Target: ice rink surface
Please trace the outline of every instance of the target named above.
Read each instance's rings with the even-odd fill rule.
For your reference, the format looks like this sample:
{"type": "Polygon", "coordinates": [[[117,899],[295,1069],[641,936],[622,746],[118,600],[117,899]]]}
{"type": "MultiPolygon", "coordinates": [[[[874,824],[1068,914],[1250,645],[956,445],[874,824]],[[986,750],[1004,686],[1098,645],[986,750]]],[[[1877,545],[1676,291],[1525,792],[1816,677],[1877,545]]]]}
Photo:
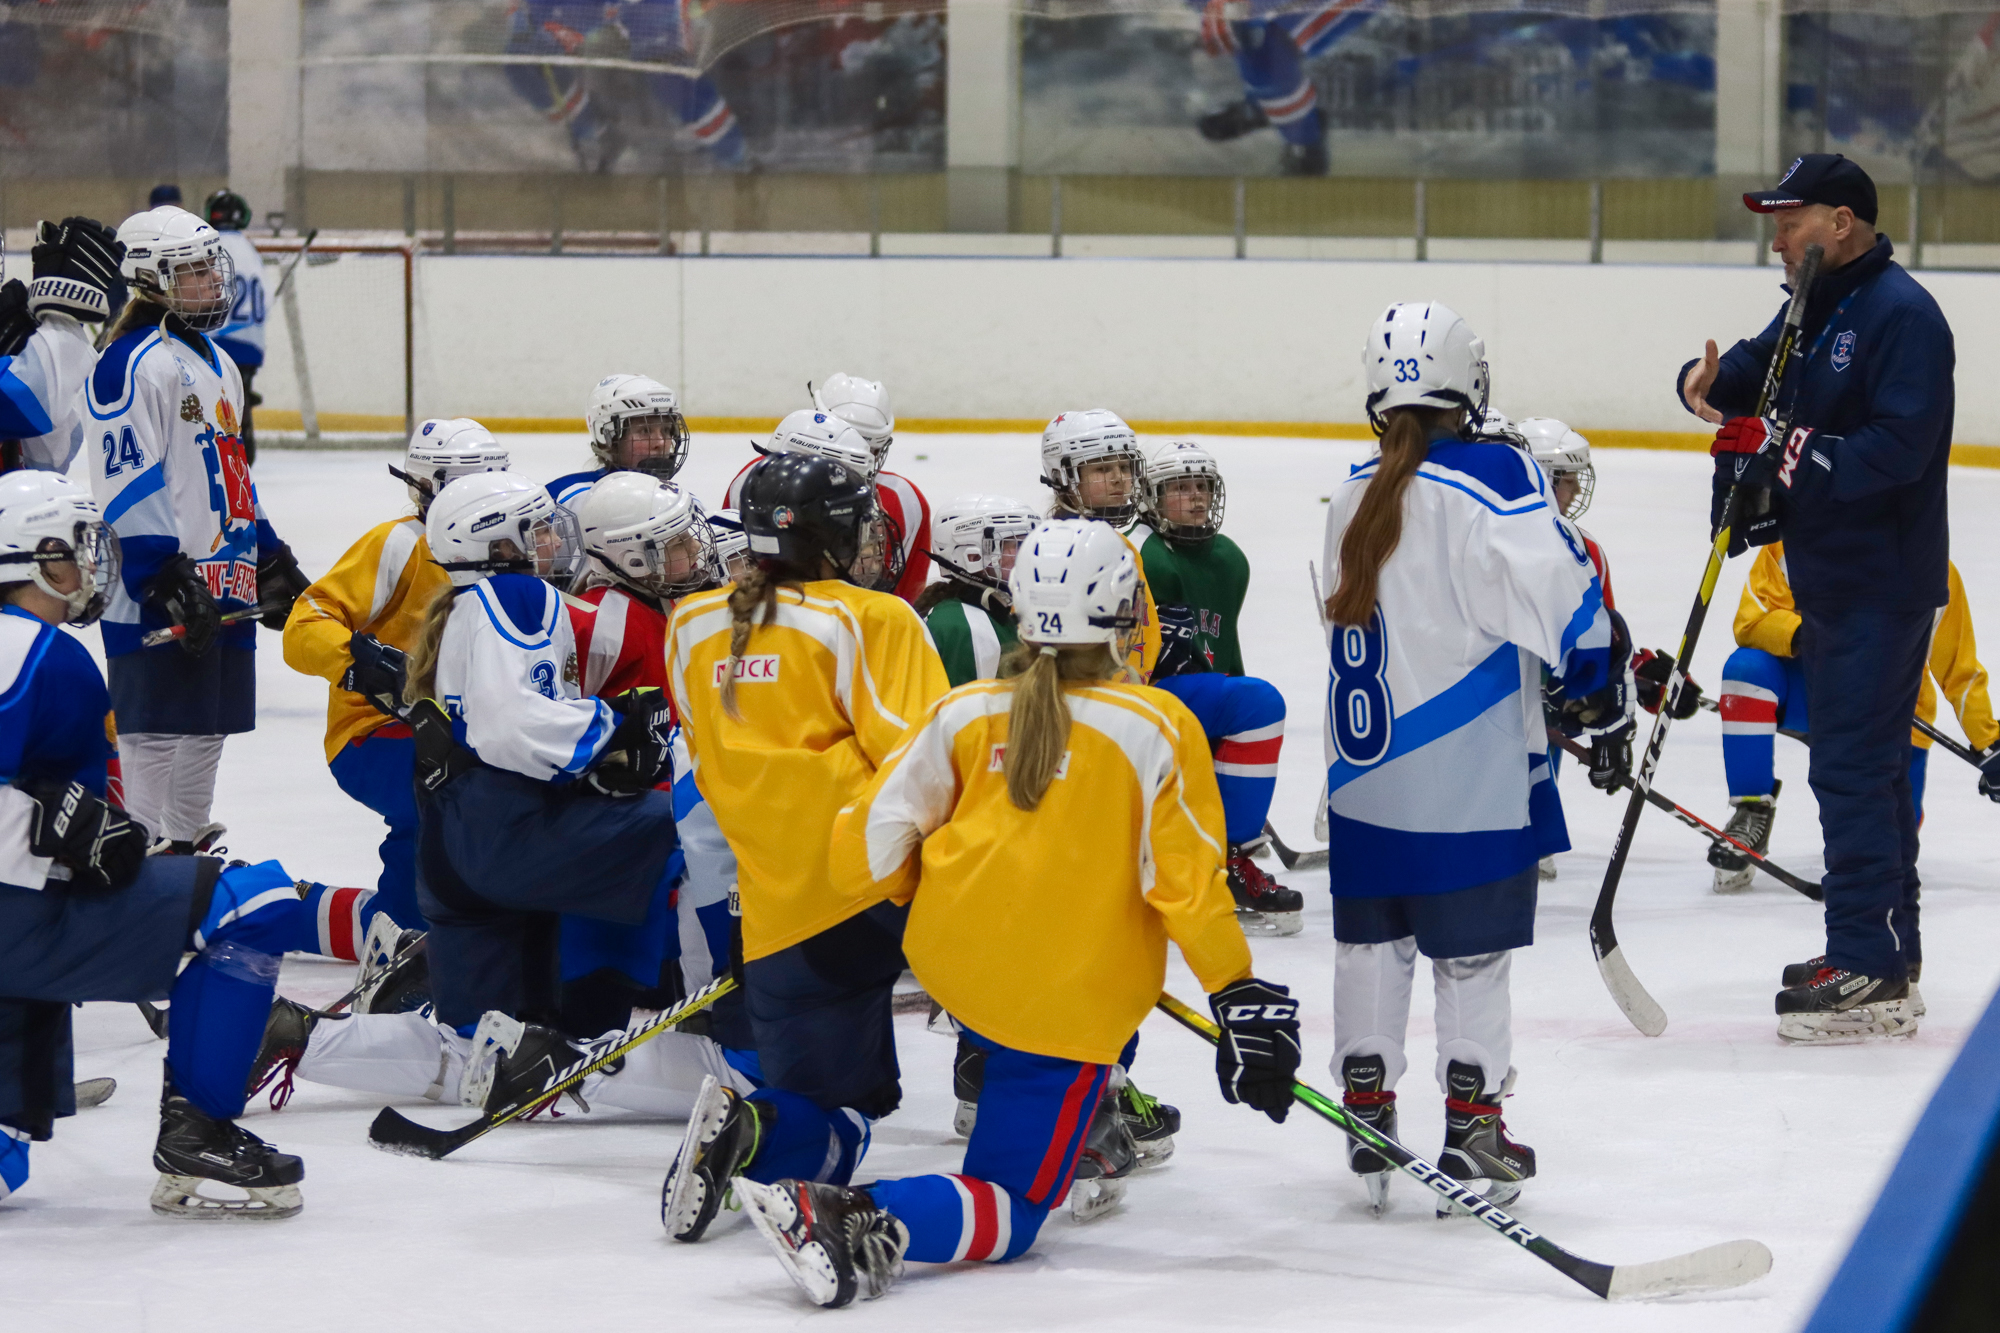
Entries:
{"type": "MultiPolygon", "coordinates": [[[[1768,1243],[1776,1266],[1763,1282],[1721,1295],[1608,1306],[1472,1221],[1434,1221],[1429,1196],[1399,1177],[1386,1217],[1370,1218],[1336,1130],[1299,1110],[1282,1127],[1219,1100],[1209,1048],[1158,1014],[1147,1023],[1134,1080],[1185,1111],[1178,1156],[1133,1181],[1121,1210],[1081,1228],[1059,1213],[1021,1261],[954,1271],[916,1264],[885,1300],[839,1315],[811,1310],[743,1219],[727,1215],[701,1246],[673,1244],[658,1226],[658,1191],[681,1126],[613,1112],[507,1127],[440,1164],[380,1154],[364,1138],[380,1098],[304,1084],[281,1115],[257,1105],[245,1124],[308,1162],[305,1212],[293,1222],[241,1225],[171,1222],[147,1211],[161,1045],[129,1005],[88,1005],[77,1014],[77,1077],[116,1075],[119,1093],[35,1147],[33,1181],[0,1207],[0,1328],[14,1330],[731,1329],[793,1327],[818,1318],[890,1329],[1149,1328],[1783,1331],[1799,1325],[1850,1240],[1916,1117],[1995,985],[2000,900],[1991,848],[2000,810],[1976,794],[1972,769],[1942,751],[1931,758],[1923,859],[1928,1018],[1904,1043],[1798,1051],[1777,1042],[1771,1005],[1780,967],[1820,951],[1819,908],[1767,878],[1741,897],[1713,896],[1701,837],[1649,811],[1623,881],[1618,932],[1633,968],[1672,1018],[1662,1038],[1640,1037],[1599,983],[1584,931],[1624,801],[1597,794],[1568,763],[1561,784],[1574,846],[1542,893],[1538,943],[1514,961],[1517,1094],[1507,1106],[1510,1131],[1538,1151],[1541,1172],[1514,1211],[1557,1243],[1600,1262],[1641,1262],[1744,1236],[1768,1243]]],[[[1256,570],[1242,630],[1248,667],[1279,684],[1292,709],[1273,819],[1292,845],[1310,845],[1326,680],[1305,565],[1320,556],[1325,497],[1368,448],[1356,442],[1211,439],[1229,484],[1228,530],[1256,570]]],[[[336,789],[321,758],[325,684],[286,669],[275,633],[260,634],[259,730],[229,742],[215,807],[233,853],[327,882],[374,883],[379,821],[336,789]]],[[[1672,650],[1702,569],[1708,460],[1691,454],[1599,451],[1597,498],[1584,523],[1609,551],[1616,597],[1640,644],[1672,650]]],[[[266,510],[309,574],[320,574],[367,527],[406,510],[383,453],[268,453],[255,470],[266,510]]],[[[962,1144],[951,1136],[951,1041],[900,1019],[905,1101],[877,1130],[862,1179],[957,1169],[962,1144]]],[[[1031,436],[906,437],[891,458],[933,501],[978,491],[1043,502],[1031,436]]],[[[1330,1091],[1332,937],[1324,871],[1286,876],[1307,898],[1304,934],[1255,944],[1258,971],[1303,997],[1308,1081],[1330,1091]]],[[[1952,475],[1954,555],[1990,649],[2000,641],[2000,473],[1956,469],[1952,475]]],[[[1727,814],[1717,719],[1707,713],[1675,726],[1658,780],[1661,790],[1720,824],[1727,814]]],[[[1787,868],[1818,878],[1820,838],[1802,745],[1780,738],[1776,764],[1786,785],[1770,853],[1787,868]]],[[[1404,1138],[1433,1158],[1443,1135],[1426,989],[1420,984],[1400,1105],[1404,1138]]],[[[1696,679],[1714,694],[1748,557],[1727,567],[1697,662],[1696,679]]],[[[684,479],[711,502],[750,453],[742,437],[699,436],[684,479]]],[[[518,470],[543,480],[589,463],[583,436],[512,438],[518,470]]],[[[352,969],[293,959],[280,989],[309,1003],[330,1000],[348,986],[352,969]]],[[[459,1124],[470,1112],[418,1103],[404,1108],[430,1124],[459,1124]]],[[[1168,985],[1192,1002],[1198,990],[1175,957],[1168,985]]]]}

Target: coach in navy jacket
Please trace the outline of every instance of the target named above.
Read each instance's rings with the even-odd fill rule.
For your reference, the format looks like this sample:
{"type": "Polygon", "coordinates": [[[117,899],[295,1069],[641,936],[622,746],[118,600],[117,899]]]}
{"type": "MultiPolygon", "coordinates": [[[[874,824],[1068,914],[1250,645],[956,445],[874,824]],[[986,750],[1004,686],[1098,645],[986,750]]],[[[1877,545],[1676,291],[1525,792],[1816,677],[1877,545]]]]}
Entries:
{"type": "MultiPolygon", "coordinates": [[[[1952,332],[1933,298],[1893,259],[1890,241],[1875,231],[1875,186],[1860,168],[1837,154],[1801,157],[1775,190],[1745,195],[1746,206],[1778,216],[1775,251],[1784,256],[1789,278],[1812,242],[1826,251],[1776,409],[1791,428],[1741,473],[1769,486],[1776,522],[1760,526],[1761,541],[1784,537],[1787,571],[1803,621],[1795,649],[1805,671],[1812,712],[1810,775],[1826,841],[1826,951],[1813,981],[1779,995],[1780,1032],[1795,1041],[1892,1034],[1914,1027],[1916,1005],[1906,990],[1919,968],[1917,832],[1908,789],[1909,732],[1936,610],[1947,602],[1947,479],[1954,408],[1952,332]]],[[[1738,473],[1772,428],[1750,417],[1781,329],[1782,313],[1761,333],[1718,358],[1712,341],[1705,357],[1683,368],[1679,388],[1686,407],[1724,428],[1717,438],[1718,479],[1738,473]]]]}

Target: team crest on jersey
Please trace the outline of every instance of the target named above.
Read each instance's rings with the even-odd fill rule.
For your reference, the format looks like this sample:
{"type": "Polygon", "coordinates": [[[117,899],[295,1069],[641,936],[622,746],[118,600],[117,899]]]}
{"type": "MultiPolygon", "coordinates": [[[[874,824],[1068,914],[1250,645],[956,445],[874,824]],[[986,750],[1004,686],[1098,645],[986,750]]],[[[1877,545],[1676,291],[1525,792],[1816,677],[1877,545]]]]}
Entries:
{"type": "Polygon", "coordinates": [[[237,418],[232,404],[225,397],[217,401],[215,412],[217,423],[222,433],[233,436],[239,434],[237,418]]]}
{"type": "Polygon", "coordinates": [[[179,414],[182,421],[190,423],[200,423],[205,419],[199,399],[194,395],[190,394],[183,398],[179,407],[179,414]]]}
{"type": "MultiPolygon", "coordinates": [[[[1005,742],[991,745],[990,753],[989,772],[1003,772],[1006,747],[1005,742]]],[[[1056,779],[1066,778],[1072,752],[1065,750],[1058,763],[1055,773],[1056,779]]]]}
{"type": "MultiPolygon", "coordinates": [[[[740,684],[775,682],[779,679],[781,657],[777,654],[745,656],[735,660],[734,678],[740,684]]],[[[719,689],[729,671],[730,662],[726,659],[715,664],[712,683],[719,689]]]]}
{"type": "Polygon", "coordinates": [[[1836,336],[1831,355],[1831,363],[1836,372],[1843,371],[1852,363],[1856,339],[1855,333],[1851,330],[1841,332],[1836,336]]]}
{"type": "Polygon", "coordinates": [[[577,684],[581,681],[577,654],[573,650],[565,660],[563,671],[563,680],[570,684],[577,684]]]}

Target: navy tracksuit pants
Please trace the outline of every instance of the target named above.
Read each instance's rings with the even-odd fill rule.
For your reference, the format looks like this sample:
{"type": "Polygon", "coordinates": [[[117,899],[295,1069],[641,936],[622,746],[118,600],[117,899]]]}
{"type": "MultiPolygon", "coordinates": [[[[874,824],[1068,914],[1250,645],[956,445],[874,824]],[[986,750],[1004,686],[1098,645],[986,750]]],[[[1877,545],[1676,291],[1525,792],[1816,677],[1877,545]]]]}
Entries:
{"type": "Polygon", "coordinates": [[[1921,960],[1918,926],[1918,828],[1909,779],[1910,733],[1935,617],[1934,608],[1892,609],[1864,606],[1821,608],[1800,605],[1812,651],[1804,660],[1812,713],[1809,779],[1819,805],[1825,848],[1825,915],[1828,965],[1872,976],[1898,978],[1921,960]]]}

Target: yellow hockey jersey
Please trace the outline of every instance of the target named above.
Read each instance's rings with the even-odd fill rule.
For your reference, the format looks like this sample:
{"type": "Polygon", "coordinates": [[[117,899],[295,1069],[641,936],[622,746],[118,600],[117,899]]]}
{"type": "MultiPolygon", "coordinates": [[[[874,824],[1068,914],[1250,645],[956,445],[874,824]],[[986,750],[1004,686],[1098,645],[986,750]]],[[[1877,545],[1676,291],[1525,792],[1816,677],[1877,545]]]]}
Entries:
{"type": "Polygon", "coordinates": [[[832,876],[855,910],[885,898],[912,904],[904,945],[911,966],[932,997],[972,1029],[1015,1050],[1092,1063],[1113,1062],[1162,992],[1168,939],[1175,941],[1202,986],[1211,993],[1250,974],[1251,954],[1236,918],[1224,868],[1226,837],[1222,805],[1203,729],[1179,699],[1152,687],[1124,684],[1065,684],[1073,721],[1068,752],[1035,813],[1011,803],[1002,766],[1013,691],[1007,682],[977,681],[958,688],[937,703],[834,824],[832,876]]]}
{"type": "Polygon", "coordinates": [[[828,873],[828,844],[836,813],[858,795],[913,721],[949,688],[944,668],[916,612],[903,600],[833,579],[779,589],[775,622],[754,624],[736,673],[740,722],[723,710],[720,688],[728,662],[732,624],[726,588],[686,597],[676,607],[667,631],[667,675],[697,784],[737,859],[745,960],[754,960],[798,943],[864,910],[868,903],[836,891],[828,873]]]}
{"type": "Polygon", "coordinates": [[[449,586],[449,576],[431,560],[422,519],[412,515],[375,526],[297,599],[283,632],[283,658],[293,669],[330,681],[325,749],[329,764],[345,745],[392,721],[357,694],[340,689],[339,682],[353,662],[347,644],[355,633],[370,633],[382,643],[407,651],[413,648],[429,604],[437,592],[449,586]]]}
{"type": "MultiPolygon", "coordinates": [[[[1949,598],[1936,623],[1916,715],[1926,723],[1935,723],[1940,685],[1952,705],[1967,738],[1975,749],[1984,749],[2000,740],[2000,723],[1996,723],[1988,691],[1987,674],[1977,659],[1974,633],[1961,579],[1954,564],[1948,564],[1949,598]]],[[[1801,620],[1791,592],[1781,542],[1763,547],[1752,564],[1733,626],[1738,645],[1757,648],[1780,657],[1790,657],[1792,641],[1801,620]]],[[[1912,729],[1912,745],[1929,749],[1931,739],[1912,729]]]]}
{"type": "Polygon", "coordinates": [[[1139,599],[1142,609],[1139,631],[1132,639],[1128,648],[1128,662],[1143,680],[1149,680],[1162,646],[1162,633],[1156,605],[1145,573],[1142,555],[1127,533],[1120,534],[1133,556],[1139,576],[1139,599]]]}

